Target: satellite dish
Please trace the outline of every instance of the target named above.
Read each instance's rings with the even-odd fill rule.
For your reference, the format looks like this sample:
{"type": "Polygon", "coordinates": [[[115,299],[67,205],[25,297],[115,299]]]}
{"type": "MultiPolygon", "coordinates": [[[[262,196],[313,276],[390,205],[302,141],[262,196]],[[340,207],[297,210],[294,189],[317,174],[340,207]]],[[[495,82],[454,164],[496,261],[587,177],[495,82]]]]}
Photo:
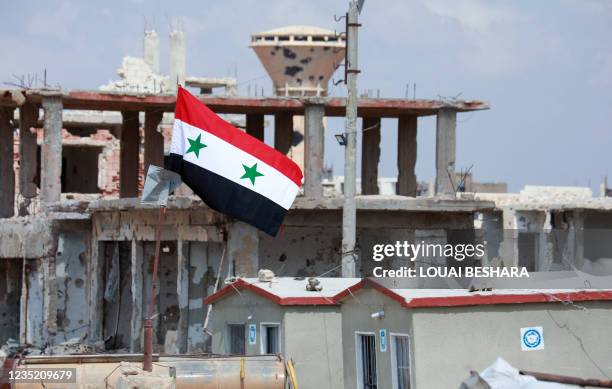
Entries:
{"type": "Polygon", "coordinates": [[[182,183],[180,176],[176,173],[154,165],[149,165],[141,199],[141,204],[153,204],[166,207],[169,194],[182,183]]]}

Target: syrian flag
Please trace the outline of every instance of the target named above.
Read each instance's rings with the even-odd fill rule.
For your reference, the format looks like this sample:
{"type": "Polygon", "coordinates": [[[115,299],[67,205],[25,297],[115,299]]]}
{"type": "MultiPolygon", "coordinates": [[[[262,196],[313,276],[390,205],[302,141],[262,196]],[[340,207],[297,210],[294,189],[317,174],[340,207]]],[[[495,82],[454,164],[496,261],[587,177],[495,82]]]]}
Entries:
{"type": "Polygon", "coordinates": [[[255,138],[236,128],[218,116],[185,89],[179,87],[176,105],[171,147],[167,163],[167,168],[179,174],[184,182],[211,208],[252,225],[273,236],[276,235],[286,213],[291,206],[300,188],[303,175],[299,167],[283,154],[255,138]]]}

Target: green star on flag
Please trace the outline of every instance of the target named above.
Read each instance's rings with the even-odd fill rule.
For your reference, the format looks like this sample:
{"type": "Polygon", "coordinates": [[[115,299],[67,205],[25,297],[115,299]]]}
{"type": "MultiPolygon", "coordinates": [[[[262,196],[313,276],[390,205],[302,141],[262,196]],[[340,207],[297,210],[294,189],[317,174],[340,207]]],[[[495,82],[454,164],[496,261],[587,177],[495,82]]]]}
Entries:
{"type": "Polygon", "coordinates": [[[201,134],[200,134],[194,139],[187,138],[189,139],[187,139],[189,143],[189,147],[185,153],[186,154],[190,152],[193,152],[196,156],[198,159],[200,150],[208,146],[202,143],[201,142],[201,134]]]}
{"type": "Polygon", "coordinates": [[[255,185],[255,181],[256,177],[263,176],[265,176],[263,174],[257,171],[257,164],[256,162],[253,166],[249,167],[248,166],[243,164],[243,168],[245,169],[245,174],[239,178],[243,179],[247,178],[251,181],[252,185],[255,185]]]}

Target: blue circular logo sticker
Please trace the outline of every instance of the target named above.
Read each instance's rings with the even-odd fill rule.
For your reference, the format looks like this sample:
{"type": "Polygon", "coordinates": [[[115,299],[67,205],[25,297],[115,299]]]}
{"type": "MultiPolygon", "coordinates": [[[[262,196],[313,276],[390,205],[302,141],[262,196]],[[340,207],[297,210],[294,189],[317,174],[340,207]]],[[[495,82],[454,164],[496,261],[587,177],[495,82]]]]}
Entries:
{"type": "Polygon", "coordinates": [[[535,348],[539,346],[542,340],[542,336],[541,335],[537,330],[533,329],[529,329],[524,333],[523,338],[523,342],[526,347],[531,348],[535,348]]]}

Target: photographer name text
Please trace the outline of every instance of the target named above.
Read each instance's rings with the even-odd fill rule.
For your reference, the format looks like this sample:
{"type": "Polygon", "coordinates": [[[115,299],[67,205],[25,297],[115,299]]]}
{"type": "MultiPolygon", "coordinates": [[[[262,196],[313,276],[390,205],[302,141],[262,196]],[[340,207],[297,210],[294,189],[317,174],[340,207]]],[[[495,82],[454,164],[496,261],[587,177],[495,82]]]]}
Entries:
{"type": "Polygon", "coordinates": [[[461,264],[465,259],[482,260],[486,252],[486,241],[476,244],[427,243],[423,241],[415,243],[397,241],[393,244],[374,244],[373,249],[373,254],[372,258],[374,262],[380,262],[386,259],[397,259],[426,264],[418,266],[402,266],[394,268],[386,268],[382,266],[373,267],[373,276],[379,278],[459,278],[463,277],[472,278],[529,278],[529,273],[526,267],[517,266],[511,267],[479,266],[461,264]],[[457,266],[445,266],[440,262],[453,259],[457,262],[457,266]]]}
{"type": "Polygon", "coordinates": [[[402,267],[398,269],[385,269],[381,266],[373,268],[373,276],[379,278],[459,278],[463,277],[472,278],[529,278],[529,273],[525,267],[455,267],[435,266],[414,268],[406,267],[402,267]]]}

